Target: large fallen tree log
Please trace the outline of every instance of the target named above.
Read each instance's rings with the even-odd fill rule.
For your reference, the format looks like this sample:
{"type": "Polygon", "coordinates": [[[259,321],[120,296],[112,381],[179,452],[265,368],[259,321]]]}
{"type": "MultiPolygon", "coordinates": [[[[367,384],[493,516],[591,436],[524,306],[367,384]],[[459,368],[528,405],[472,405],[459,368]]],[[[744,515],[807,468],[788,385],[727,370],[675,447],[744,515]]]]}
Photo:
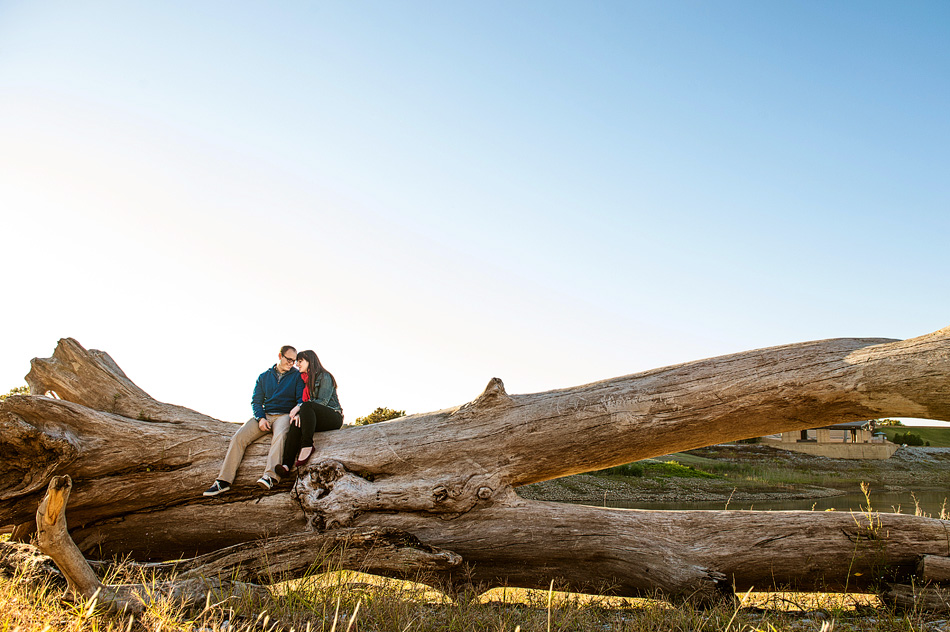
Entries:
{"type": "Polygon", "coordinates": [[[9,397],[0,410],[0,525],[29,523],[50,477],[67,473],[76,481],[68,514],[73,539],[87,556],[129,555],[141,561],[191,556],[266,537],[350,527],[392,527],[417,537],[422,543],[459,553],[467,569],[434,571],[433,577],[479,584],[539,587],[559,577],[564,588],[631,595],[652,592],[708,595],[750,586],[792,585],[801,589],[865,588],[881,579],[912,573],[919,555],[950,556],[950,522],[904,515],[791,512],[662,512],[607,509],[526,501],[513,492],[521,485],[716,443],[841,422],[892,416],[950,420],[950,332],[950,328],[910,340],[836,339],[751,351],[543,393],[510,396],[496,378],[476,400],[459,407],[323,435],[306,473],[266,493],[251,487],[263,466],[267,445],[251,446],[230,493],[209,500],[199,493],[214,478],[235,426],[153,399],[133,384],[105,352],[87,351],[72,339],[61,340],[51,359],[34,359],[27,380],[33,395],[9,397]]]}

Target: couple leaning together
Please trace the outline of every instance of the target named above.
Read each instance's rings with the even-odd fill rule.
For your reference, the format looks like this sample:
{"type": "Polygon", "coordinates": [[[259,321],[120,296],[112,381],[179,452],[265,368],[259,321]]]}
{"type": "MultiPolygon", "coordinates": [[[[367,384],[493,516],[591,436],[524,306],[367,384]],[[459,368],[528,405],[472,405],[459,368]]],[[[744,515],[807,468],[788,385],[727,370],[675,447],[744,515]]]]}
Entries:
{"type": "Polygon", "coordinates": [[[269,433],[273,433],[265,471],[257,483],[265,489],[271,489],[295,467],[303,466],[313,451],[313,433],[340,429],[343,422],[343,416],[336,392],[336,382],[333,376],[324,369],[314,351],[306,350],[299,353],[291,346],[283,346],[280,351],[278,362],[259,376],[253,392],[252,405],[254,417],[247,421],[232,438],[219,475],[203,496],[215,496],[229,490],[248,445],[269,433]]]}

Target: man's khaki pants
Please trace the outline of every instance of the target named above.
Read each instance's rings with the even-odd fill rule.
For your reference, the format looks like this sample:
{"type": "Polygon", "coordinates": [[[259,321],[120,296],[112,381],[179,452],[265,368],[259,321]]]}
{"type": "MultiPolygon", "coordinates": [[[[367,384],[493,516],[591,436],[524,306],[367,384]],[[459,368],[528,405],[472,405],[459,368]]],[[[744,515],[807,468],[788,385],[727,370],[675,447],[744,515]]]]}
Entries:
{"type": "Polygon", "coordinates": [[[281,477],[276,474],[275,468],[282,460],[283,450],[289,427],[290,419],[288,414],[278,415],[265,415],[272,428],[271,432],[261,431],[256,418],[249,419],[237,432],[232,438],[222,467],[217,478],[232,484],[244,455],[247,447],[255,441],[269,434],[273,433],[264,473],[274,480],[279,481],[281,477]]]}

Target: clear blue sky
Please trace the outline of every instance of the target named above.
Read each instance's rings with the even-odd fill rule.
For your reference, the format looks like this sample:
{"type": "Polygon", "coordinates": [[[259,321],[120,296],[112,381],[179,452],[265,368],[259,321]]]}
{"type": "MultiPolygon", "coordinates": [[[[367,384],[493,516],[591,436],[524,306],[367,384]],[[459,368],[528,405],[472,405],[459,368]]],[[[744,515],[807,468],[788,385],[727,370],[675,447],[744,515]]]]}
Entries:
{"type": "Polygon", "coordinates": [[[950,45],[950,2],[237,2],[84,2],[0,1],[0,266],[7,281],[0,360],[0,391],[22,383],[30,357],[49,356],[61,336],[110,352],[132,379],[154,396],[236,422],[248,418],[251,383],[284,343],[315,350],[337,377],[348,420],[383,405],[420,413],[469,401],[496,375],[515,393],[545,390],[752,348],[832,337],[913,337],[950,325],[950,45]]]}

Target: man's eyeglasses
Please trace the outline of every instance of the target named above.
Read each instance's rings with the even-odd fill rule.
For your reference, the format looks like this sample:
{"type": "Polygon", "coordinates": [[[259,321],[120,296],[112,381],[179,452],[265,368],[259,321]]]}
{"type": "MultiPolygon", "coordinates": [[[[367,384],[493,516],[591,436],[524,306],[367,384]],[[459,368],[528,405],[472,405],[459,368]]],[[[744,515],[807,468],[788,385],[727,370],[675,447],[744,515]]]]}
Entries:
{"type": "Polygon", "coordinates": [[[288,357],[287,356],[282,354],[282,358],[288,361],[293,364],[294,363],[296,362],[296,358],[292,358],[288,357]]]}

